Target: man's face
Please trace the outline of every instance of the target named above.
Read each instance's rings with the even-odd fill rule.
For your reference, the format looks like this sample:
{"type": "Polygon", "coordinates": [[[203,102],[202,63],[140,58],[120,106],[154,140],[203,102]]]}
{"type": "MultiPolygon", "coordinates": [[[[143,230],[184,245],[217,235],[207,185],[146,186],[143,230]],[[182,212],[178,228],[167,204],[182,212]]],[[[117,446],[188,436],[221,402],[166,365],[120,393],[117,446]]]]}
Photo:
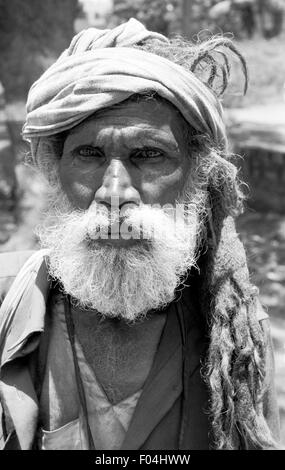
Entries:
{"type": "MultiPolygon", "coordinates": [[[[112,109],[104,110],[75,128],[67,136],[59,166],[61,193],[55,194],[55,205],[51,207],[51,224],[40,233],[41,244],[49,250],[50,274],[60,281],[67,292],[77,299],[80,305],[97,310],[106,316],[123,318],[128,321],[134,321],[153,309],[161,309],[174,298],[176,288],[187,273],[195,264],[201,226],[200,216],[203,211],[205,199],[200,188],[195,188],[191,177],[191,157],[186,137],[187,133],[186,125],[180,115],[169,105],[151,100],[138,103],[129,102],[112,109]],[[114,197],[119,211],[119,236],[112,237],[113,219],[113,201],[114,197]],[[177,198],[183,209],[171,215],[165,211],[165,204],[175,209],[177,198]],[[126,238],[120,229],[125,225],[130,228],[137,237],[126,238]],[[103,226],[108,238],[96,236],[103,226]]],[[[130,234],[127,227],[125,234],[130,234]]]]}
{"type": "Polygon", "coordinates": [[[61,184],[66,195],[74,208],[86,210],[94,202],[108,206],[111,202],[111,197],[118,197],[120,209],[125,205],[156,204],[163,205],[169,203],[174,204],[185,183],[190,165],[189,150],[186,145],[185,136],[185,123],[176,111],[166,103],[150,101],[130,102],[120,105],[116,108],[103,110],[97,115],[84,122],[71,130],[65,142],[59,169],[61,184]]]}

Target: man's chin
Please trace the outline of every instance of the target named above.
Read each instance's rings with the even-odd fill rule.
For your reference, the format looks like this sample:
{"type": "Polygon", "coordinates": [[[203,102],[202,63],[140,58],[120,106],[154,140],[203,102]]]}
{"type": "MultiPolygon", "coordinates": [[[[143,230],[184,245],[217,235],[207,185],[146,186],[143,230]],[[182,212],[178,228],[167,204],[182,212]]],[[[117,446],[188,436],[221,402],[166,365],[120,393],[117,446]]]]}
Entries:
{"type": "Polygon", "coordinates": [[[123,324],[133,325],[143,321],[144,320],[148,317],[148,313],[153,311],[149,309],[149,312],[138,312],[134,314],[130,315],[124,312],[123,312],[119,314],[116,312],[112,313],[108,312],[103,313],[97,309],[93,309],[100,319],[110,321],[117,322],[123,324]]]}

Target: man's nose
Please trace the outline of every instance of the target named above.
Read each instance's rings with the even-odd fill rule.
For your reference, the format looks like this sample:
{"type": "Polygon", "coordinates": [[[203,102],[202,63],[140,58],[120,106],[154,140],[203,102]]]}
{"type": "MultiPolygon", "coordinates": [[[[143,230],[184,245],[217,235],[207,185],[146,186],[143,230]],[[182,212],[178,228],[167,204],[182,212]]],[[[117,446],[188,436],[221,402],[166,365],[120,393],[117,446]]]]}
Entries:
{"type": "Polygon", "coordinates": [[[110,163],[103,177],[102,184],[95,194],[95,202],[102,204],[110,208],[114,204],[119,205],[120,209],[125,204],[134,204],[139,205],[141,201],[139,193],[133,186],[131,177],[126,167],[122,161],[113,159],[110,163]]]}

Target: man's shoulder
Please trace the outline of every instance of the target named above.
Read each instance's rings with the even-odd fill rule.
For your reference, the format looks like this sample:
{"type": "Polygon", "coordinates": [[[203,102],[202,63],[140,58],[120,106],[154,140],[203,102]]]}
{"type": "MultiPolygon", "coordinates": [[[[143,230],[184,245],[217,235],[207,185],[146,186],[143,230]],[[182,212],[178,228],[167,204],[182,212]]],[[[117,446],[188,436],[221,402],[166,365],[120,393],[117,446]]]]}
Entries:
{"type": "Polygon", "coordinates": [[[18,273],[21,268],[27,260],[36,250],[27,250],[23,251],[6,252],[0,253],[0,279],[8,277],[15,277],[18,273]]]}
{"type": "Polygon", "coordinates": [[[33,250],[26,250],[24,251],[20,251],[0,253],[0,304],[2,301],[18,273],[22,267],[28,259],[35,251],[33,250]]]}

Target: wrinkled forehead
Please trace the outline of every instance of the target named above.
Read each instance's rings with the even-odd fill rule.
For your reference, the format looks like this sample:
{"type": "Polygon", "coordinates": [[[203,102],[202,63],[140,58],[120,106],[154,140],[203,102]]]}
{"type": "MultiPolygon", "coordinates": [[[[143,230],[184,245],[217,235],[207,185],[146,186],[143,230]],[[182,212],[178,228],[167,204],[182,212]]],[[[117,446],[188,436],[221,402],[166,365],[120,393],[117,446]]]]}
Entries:
{"type": "Polygon", "coordinates": [[[145,115],[147,118],[153,115],[159,119],[163,113],[171,114],[174,117],[180,116],[183,120],[184,119],[182,115],[178,109],[170,102],[156,93],[149,90],[146,94],[133,94],[127,99],[123,101],[106,108],[99,110],[88,118],[87,120],[91,118],[95,115],[98,117],[111,113],[118,113],[127,111],[129,113],[139,113],[139,115],[145,115]]]}
{"type": "Polygon", "coordinates": [[[81,123],[73,128],[68,132],[68,136],[75,136],[82,135],[86,133],[94,132],[109,128],[124,129],[131,129],[147,133],[153,133],[157,132],[164,133],[172,133],[180,137],[184,134],[185,140],[190,133],[194,135],[195,131],[185,120],[178,109],[166,100],[157,96],[139,96],[135,95],[127,100],[107,108],[102,109],[93,114],[81,123]]]}

